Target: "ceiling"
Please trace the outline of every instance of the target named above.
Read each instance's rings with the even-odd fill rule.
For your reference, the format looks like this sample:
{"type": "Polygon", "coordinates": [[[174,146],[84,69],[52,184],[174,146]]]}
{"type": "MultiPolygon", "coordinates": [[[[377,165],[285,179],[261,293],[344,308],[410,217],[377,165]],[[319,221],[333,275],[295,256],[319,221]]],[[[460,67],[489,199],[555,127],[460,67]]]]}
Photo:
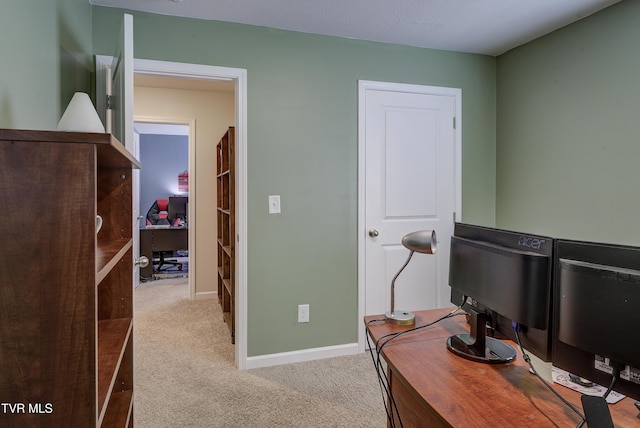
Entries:
{"type": "Polygon", "coordinates": [[[182,125],[162,123],[157,123],[135,122],[134,128],[137,133],[141,135],[149,134],[154,135],[170,135],[189,136],[189,125],[182,125]]]}
{"type": "MultiPolygon", "coordinates": [[[[138,74],[134,74],[134,87],[143,87],[184,90],[220,92],[235,92],[235,82],[228,80],[218,80],[196,79],[149,75],[138,74]]],[[[189,126],[169,124],[136,122],[135,129],[141,135],[147,134],[160,135],[176,135],[189,136],[189,126]]]]}
{"type": "Polygon", "coordinates": [[[134,76],[134,86],[171,89],[202,91],[220,92],[235,93],[235,82],[231,80],[219,80],[187,78],[179,78],[154,75],[146,75],[136,73],[134,76]]]}
{"type": "Polygon", "coordinates": [[[413,46],[496,56],[509,50],[601,10],[622,0],[134,0],[88,0],[95,5],[143,11],[160,14],[254,25],[286,30],[413,46]]]}

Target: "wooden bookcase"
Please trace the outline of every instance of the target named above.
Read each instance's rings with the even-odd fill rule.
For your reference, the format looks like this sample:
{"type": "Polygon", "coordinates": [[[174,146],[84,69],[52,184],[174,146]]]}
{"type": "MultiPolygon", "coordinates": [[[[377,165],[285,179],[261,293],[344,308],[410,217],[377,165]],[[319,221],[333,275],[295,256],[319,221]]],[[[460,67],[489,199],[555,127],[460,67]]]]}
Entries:
{"type": "Polygon", "coordinates": [[[0,198],[2,209],[0,259],[0,402],[13,404],[13,412],[0,412],[0,427],[94,426],[115,427],[133,426],[133,331],[132,168],[139,168],[139,162],[110,134],[40,131],[0,130],[0,198]],[[96,214],[103,218],[103,227],[96,233],[96,214]]]}
{"type": "Polygon", "coordinates": [[[230,127],[217,144],[217,243],[218,299],[223,311],[223,316],[231,334],[231,341],[235,344],[235,280],[234,276],[235,268],[235,155],[235,127],[230,127]]]}

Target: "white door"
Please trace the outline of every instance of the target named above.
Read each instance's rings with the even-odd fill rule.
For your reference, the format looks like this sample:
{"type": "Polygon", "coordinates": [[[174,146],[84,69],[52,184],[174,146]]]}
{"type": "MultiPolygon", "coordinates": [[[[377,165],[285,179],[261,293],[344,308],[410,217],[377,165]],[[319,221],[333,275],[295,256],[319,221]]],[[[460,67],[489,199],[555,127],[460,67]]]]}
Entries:
{"type": "MultiPolygon", "coordinates": [[[[139,155],[138,139],[134,138],[133,105],[133,78],[134,66],[133,43],[133,16],[125,13],[113,57],[103,56],[96,56],[96,81],[101,83],[96,83],[96,93],[97,111],[105,126],[106,131],[115,136],[137,159],[139,155]]],[[[132,211],[132,235],[134,239],[133,256],[136,261],[139,257],[139,171],[134,169],[132,181],[133,190],[132,211]]],[[[135,287],[139,282],[139,267],[134,264],[133,281],[135,287]]]]}
{"type": "Polygon", "coordinates": [[[359,277],[365,283],[359,288],[364,297],[364,315],[381,314],[390,310],[390,286],[392,279],[407,259],[410,251],[401,245],[402,236],[410,232],[420,230],[435,230],[437,235],[437,251],[435,255],[415,253],[410,263],[397,279],[395,289],[395,309],[414,311],[449,306],[448,268],[450,237],[453,233],[454,217],[459,209],[459,133],[461,93],[460,89],[440,88],[371,82],[360,82],[359,115],[360,186],[359,227],[360,236],[359,277]]]}
{"type": "Polygon", "coordinates": [[[134,87],[133,83],[134,69],[133,40],[133,19],[132,15],[125,14],[123,20],[118,41],[111,66],[111,76],[112,100],[111,105],[112,123],[111,132],[131,153],[135,153],[133,137],[133,91],[134,87]]]}

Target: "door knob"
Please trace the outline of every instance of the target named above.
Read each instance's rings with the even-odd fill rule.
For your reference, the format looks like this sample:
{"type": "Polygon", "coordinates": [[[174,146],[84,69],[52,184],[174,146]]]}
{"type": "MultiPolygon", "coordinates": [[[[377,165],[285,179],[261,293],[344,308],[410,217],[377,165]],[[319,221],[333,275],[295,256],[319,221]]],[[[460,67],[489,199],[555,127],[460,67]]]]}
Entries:
{"type": "Polygon", "coordinates": [[[369,236],[373,238],[379,236],[379,231],[375,229],[370,229],[368,232],[369,236]]]}
{"type": "Polygon", "coordinates": [[[137,266],[144,268],[148,266],[149,264],[149,259],[145,256],[141,256],[140,258],[134,261],[134,265],[137,266]]]}

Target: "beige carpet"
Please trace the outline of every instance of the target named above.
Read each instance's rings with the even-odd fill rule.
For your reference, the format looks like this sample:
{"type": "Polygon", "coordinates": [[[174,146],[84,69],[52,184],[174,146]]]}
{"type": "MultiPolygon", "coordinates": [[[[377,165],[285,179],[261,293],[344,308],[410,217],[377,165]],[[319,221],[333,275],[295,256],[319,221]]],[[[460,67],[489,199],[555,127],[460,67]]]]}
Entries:
{"type": "Polygon", "coordinates": [[[228,329],[224,324],[217,300],[193,301],[188,299],[187,278],[147,282],[141,285],[135,290],[135,424],[137,428],[217,427],[386,427],[386,420],[382,397],[369,353],[365,354],[242,371],[234,368],[234,346],[230,342],[228,329]]]}

